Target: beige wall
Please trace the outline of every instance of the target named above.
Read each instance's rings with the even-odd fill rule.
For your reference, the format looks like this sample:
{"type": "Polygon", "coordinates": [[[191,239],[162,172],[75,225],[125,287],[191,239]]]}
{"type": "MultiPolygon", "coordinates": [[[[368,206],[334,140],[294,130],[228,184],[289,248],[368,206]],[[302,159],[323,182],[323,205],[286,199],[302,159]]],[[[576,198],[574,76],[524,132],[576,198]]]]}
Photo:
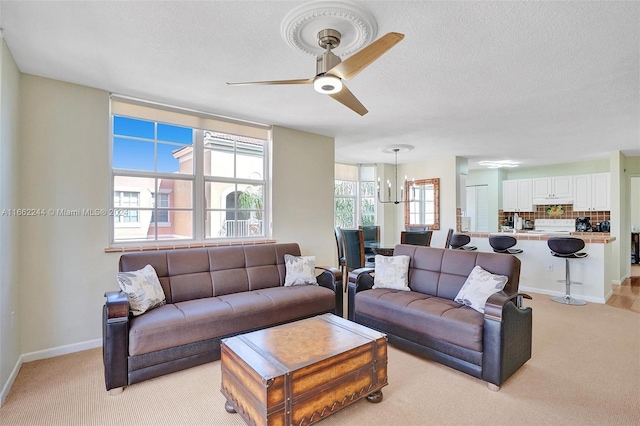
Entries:
{"type": "MultiPolygon", "coordinates": [[[[19,298],[20,290],[18,265],[19,221],[17,217],[5,215],[0,215],[0,405],[5,399],[16,373],[15,368],[21,354],[20,341],[20,302],[19,298]]],[[[16,184],[16,177],[19,172],[18,118],[20,73],[10,52],[4,41],[0,35],[0,210],[18,208],[18,188],[16,184]]]]}
{"type": "Polygon", "coordinates": [[[273,238],[280,242],[297,242],[300,246],[303,255],[316,255],[316,265],[337,265],[336,243],[333,231],[334,215],[334,139],[332,138],[274,126],[273,131],[273,162],[271,167],[272,185],[272,226],[273,238]]]}
{"type": "MultiPolygon", "coordinates": [[[[456,157],[448,157],[429,160],[429,161],[399,165],[398,170],[398,175],[411,177],[417,180],[421,179],[440,178],[440,230],[434,232],[431,243],[432,247],[444,247],[447,232],[449,228],[456,229],[456,210],[458,197],[457,193],[458,189],[458,177],[456,172],[458,168],[458,161],[456,157]]],[[[404,228],[404,209],[403,205],[395,206],[396,222],[395,242],[399,244],[400,238],[400,233],[404,228]]]]}
{"type": "MultiPolygon", "coordinates": [[[[25,354],[100,339],[101,335],[100,317],[104,291],[118,288],[114,277],[118,256],[103,253],[109,242],[108,216],[67,217],[48,214],[44,216],[22,218],[19,257],[21,342],[21,352],[25,354]]],[[[107,208],[109,203],[109,94],[103,91],[24,74],[21,79],[20,139],[22,152],[18,180],[20,187],[20,206],[24,208],[45,209],[85,209],[107,208]]]]}
{"type": "MultiPolygon", "coordinates": [[[[101,312],[105,291],[118,289],[115,277],[119,255],[103,253],[109,242],[109,217],[47,216],[23,217],[15,221],[22,232],[7,231],[3,218],[0,241],[3,252],[1,316],[3,326],[11,323],[4,318],[13,309],[18,316],[19,332],[2,332],[2,386],[7,386],[8,378],[22,356],[22,362],[100,345],[101,335],[101,312]]],[[[0,172],[2,204],[11,203],[17,207],[39,209],[87,209],[106,208],[109,204],[109,94],[104,91],[20,73],[14,70],[12,78],[2,73],[2,168],[0,172]],[[20,76],[19,94],[5,96],[4,85],[18,81],[20,76]],[[20,99],[19,118],[4,106],[14,103],[20,99]],[[20,136],[19,143],[6,135],[17,131],[20,136]],[[14,153],[20,145],[20,161],[14,153]]],[[[333,139],[277,127],[273,134],[273,237],[279,242],[298,242],[304,254],[317,256],[318,264],[335,265],[335,245],[333,234],[333,186],[334,152],[333,139]]]]}

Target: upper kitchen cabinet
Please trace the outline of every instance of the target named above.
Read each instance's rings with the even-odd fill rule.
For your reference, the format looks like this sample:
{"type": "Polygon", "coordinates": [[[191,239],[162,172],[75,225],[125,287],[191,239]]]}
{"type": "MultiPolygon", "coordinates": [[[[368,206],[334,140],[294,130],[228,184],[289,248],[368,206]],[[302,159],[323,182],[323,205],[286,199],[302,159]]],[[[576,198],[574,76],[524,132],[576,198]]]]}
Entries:
{"type": "Polygon", "coordinates": [[[503,211],[508,212],[533,212],[532,193],[532,179],[516,179],[514,180],[507,180],[503,181],[503,211]]]}
{"type": "Polygon", "coordinates": [[[573,176],[574,194],[573,211],[610,211],[610,172],[603,173],[579,175],[573,176]]]}
{"type": "Polygon", "coordinates": [[[536,178],[532,179],[532,197],[534,205],[541,204],[570,204],[573,200],[574,193],[573,188],[573,176],[563,176],[559,177],[554,177],[536,178]]]}

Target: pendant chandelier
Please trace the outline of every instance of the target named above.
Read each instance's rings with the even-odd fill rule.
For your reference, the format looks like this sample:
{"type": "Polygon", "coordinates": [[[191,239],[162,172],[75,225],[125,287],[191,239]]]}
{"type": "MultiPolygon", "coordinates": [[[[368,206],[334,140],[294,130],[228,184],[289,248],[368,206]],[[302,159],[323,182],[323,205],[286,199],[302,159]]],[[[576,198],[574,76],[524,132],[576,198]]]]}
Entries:
{"type": "Polygon", "coordinates": [[[398,167],[397,158],[398,152],[407,152],[413,149],[413,146],[409,145],[396,145],[383,149],[383,152],[390,153],[394,153],[395,157],[395,187],[397,188],[395,192],[395,201],[390,197],[392,196],[391,183],[388,179],[386,183],[387,190],[386,199],[381,196],[381,184],[380,179],[378,176],[377,191],[378,202],[382,204],[397,204],[410,202],[414,200],[415,184],[415,179],[412,179],[411,184],[411,197],[408,193],[405,200],[405,189],[407,186],[408,180],[406,175],[403,183],[400,187],[398,184],[398,167]]]}

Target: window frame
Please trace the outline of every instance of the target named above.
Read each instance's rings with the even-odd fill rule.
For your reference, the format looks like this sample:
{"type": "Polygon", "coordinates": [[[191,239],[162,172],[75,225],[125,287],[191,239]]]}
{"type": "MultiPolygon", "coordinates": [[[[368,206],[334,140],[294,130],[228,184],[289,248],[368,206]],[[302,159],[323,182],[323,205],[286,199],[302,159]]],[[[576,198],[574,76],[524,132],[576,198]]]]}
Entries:
{"type": "Polygon", "coordinates": [[[340,226],[337,222],[336,208],[338,199],[352,199],[354,204],[354,228],[357,228],[363,225],[363,208],[362,204],[364,199],[372,199],[374,208],[373,217],[373,225],[377,224],[378,216],[377,199],[375,193],[371,196],[364,196],[362,189],[362,184],[366,182],[371,182],[374,186],[375,184],[377,173],[377,164],[361,163],[356,164],[342,163],[335,163],[338,164],[356,168],[356,172],[357,180],[354,181],[342,179],[337,179],[334,174],[334,226],[340,226]],[[355,195],[344,196],[339,196],[335,193],[335,189],[339,181],[353,182],[355,187],[355,195]],[[362,179],[362,168],[370,166],[373,170],[373,180],[371,181],[362,179]]]}
{"type": "MultiPolygon", "coordinates": [[[[159,123],[185,127],[182,123],[162,120],[154,120],[147,117],[115,112],[110,102],[109,117],[109,192],[110,196],[109,206],[115,214],[120,208],[115,206],[115,191],[131,191],[120,188],[116,184],[116,177],[121,176],[136,178],[154,178],[154,194],[164,191],[158,188],[159,179],[192,181],[191,208],[182,208],[170,205],[166,208],[159,207],[161,211],[167,211],[169,222],[150,223],[146,233],[152,237],[133,239],[116,239],[116,229],[122,227],[113,220],[109,221],[109,248],[144,247],[175,247],[176,243],[192,245],[215,244],[243,240],[267,240],[271,239],[270,214],[270,191],[271,182],[265,178],[269,173],[271,139],[272,135],[271,126],[237,120],[198,111],[190,110],[117,96],[117,101],[127,103],[130,99],[132,104],[156,111],[161,115],[165,113],[182,115],[206,122],[232,123],[232,128],[244,125],[260,129],[267,136],[263,139],[235,134],[223,128],[206,128],[190,127],[193,132],[193,144],[181,146],[192,147],[193,165],[193,174],[156,172],[158,167],[154,166],[154,172],[114,168],[114,139],[121,135],[114,135],[114,117],[119,116],[140,120],[153,122],[156,129],[155,137],[157,142],[157,128],[159,123]],[[204,175],[204,138],[207,131],[228,135],[235,144],[244,137],[262,141],[262,164],[264,177],[259,181],[263,188],[262,199],[262,221],[261,234],[248,237],[206,236],[205,221],[208,206],[205,201],[205,184],[212,177],[204,175]],[[170,226],[176,211],[191,211],[191,238],[162,238],[156,230],[162,227],[170,226]]],[[[140,197],[138,197],[138,221],[143,210],[158,213],[157,199],[154,195],[153,207],[140,207],[140,197]]],[[[240,184],[256,184],[257,180],[249,179],[225,178],[224,182],[240,184]]],[[[154,155],[154,165],[158,160],[157,155],[154,155]]]]}

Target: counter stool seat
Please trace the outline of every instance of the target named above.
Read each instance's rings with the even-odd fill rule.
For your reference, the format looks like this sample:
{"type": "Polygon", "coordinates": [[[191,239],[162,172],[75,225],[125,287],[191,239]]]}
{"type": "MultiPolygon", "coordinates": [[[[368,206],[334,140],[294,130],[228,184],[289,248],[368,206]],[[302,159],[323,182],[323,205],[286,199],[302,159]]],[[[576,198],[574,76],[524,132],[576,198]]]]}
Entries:
{"type": "Polygon", "coordinates": [[[477,250],[477,247],[468,245],[471,239],[468,235],[464,234],[452,234],[450,241],[450,247],[453,249],[472,251],[473,250],[477,250]]]}
{"type": "Polygon", "coordinates": [[[566,259],[565,260],[565,280],[558,280],[558,282],[564,282],[565,284],[566,291],[564,296],[552,297],[552,300],[556,302],[571,305],[586,305],[586,302],[575,298],[570,295],[570,284],[581,284],[581,283],[570,280],[570,270],[569,259],[579,259],[587,257],[589,254],[582,252],[583,253],[578,252],[586,246],[582,239],[573,237],[553,237],[548,239],[548,247],[550,248],[552,256],[566,259]]]}
{"type": "Polygon", "coordinates": [[[517,240],[515,237],[507,235],[489,235],[489,243],[493,249],[494,252],[498,253],[519,254],[523,252],[522,249],[511,248],[517,244],[517,240]]]}

